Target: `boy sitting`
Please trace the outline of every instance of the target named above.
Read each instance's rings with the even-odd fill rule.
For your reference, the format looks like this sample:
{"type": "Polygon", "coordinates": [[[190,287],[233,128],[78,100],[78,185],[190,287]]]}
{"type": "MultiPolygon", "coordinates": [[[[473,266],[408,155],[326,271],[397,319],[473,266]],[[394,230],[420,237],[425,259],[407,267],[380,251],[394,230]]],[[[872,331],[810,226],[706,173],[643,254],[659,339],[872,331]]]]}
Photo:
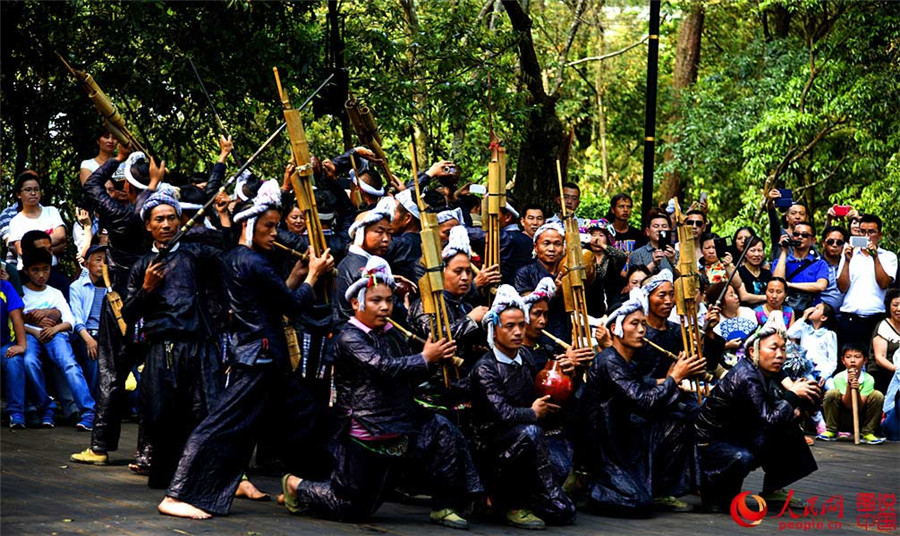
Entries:
{"type": "Polygon", "coordinates": [[[44,249],[37,249],[25,253],[23,261],[24,271],[30,280],[23,287],[24,294],[23,299],[26,324],[27,344],[24,359],[26,377],[34,389],[40,407],[43,412],[42,425],[51,428],[55,426],[52,408],[52,400],[47,393],[39,355],[44,348],[53,363],[62,370],[81,413],[81,419],[75,427],[82,430],[91,430],[94,418],[94,401],[91,396],[82,371],[75,359],[67,333],[72,330],[74,321],[68,304],[60,291],[47,285],[51,267],[52,255],[44,249]],[[48,310],[56,310],[62,318],[59,323],[47,322],[48,310]]]}
{"type": "Polygon", "coordinates": [[[823,404],[827,430],[816,437],[825,441],[835,441],[840,429],[849,430],[852,426],[852,390],[858,390],[858,401],[860,428],[860,442],[864,444],[880,444],[886,440],[882,437],[875,436],[874,431],[880,420],[884,398],[882,393],[874,389],[874,377],[860,369],[865,362],[863,349],[855,343],[847,343],[842,349],[841,359],[846,369],[834,377],[834,388],[827,392],[823,404]]]}

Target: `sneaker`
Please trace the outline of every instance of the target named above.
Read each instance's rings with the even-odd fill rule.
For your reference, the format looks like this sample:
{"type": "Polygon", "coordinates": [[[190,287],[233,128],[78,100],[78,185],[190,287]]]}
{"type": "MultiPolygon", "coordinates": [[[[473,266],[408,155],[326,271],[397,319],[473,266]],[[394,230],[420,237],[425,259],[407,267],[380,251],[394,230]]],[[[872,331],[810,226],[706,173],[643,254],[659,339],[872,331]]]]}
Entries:
{"type": "Polygon", "coordinates": [[[658,497],[653,499],[654,506],[657,510],[673,512],[687,512],[692,511],[692,507],[687,503],[680,500],[673,496],[666,496],[662,497],[658,497]]]}
{"type": "Polygon", "coordinates": [[[55,428],[55,404],[51,403],[45,410],[41,419],[41,426],[45,428],[55,428]]]}
{"type": "Polygon", "coordinates": [[[835,432],[827,431],[817,434],[816,438],[823,441],[837,441],[837,435],[835,432]]]}
{"type": "Polygon", "coordinates": [[[807,445],[810,446],[814,445],[815,440],[813,437],[809,436],[804,436],[807,445]]]}
{"type": "Polygon", "coordinates": [[[98,454],[93,451],[89,447],[83,451],[70,456],[70,461],[79,463],[102,466],[108,465],[109,462],[107,453],[98,454]]]}
{"type": "Polygon", "coordinates": [[[93,423],[95,414],[91,410],[83,414],[81,419],[75,426],[76,429],[83,431],[91,431],[93,427],[93,423]]]}
{"type": "Polygon", "coordinates": [[[792,495],[786,490],[782,489],[771,492],[759,494],[768,503],[775,503],[782,505],[788,501],[788,497],[791,497],[789,505],[791,508],[798,509],[804,508],[806,506],[806,502],[792,495]]]}
{"type": "Polygon", "coordinates": [[[886,441],[884,437],[878,437],[870,433],[860,437],[860,443],[873,445],[880,444],[886,441]]]}
{"type": "Polygon", "coordinates": [[[546,528],[545,522],[528,510],[522,509],[511,510],[506,513],[506,519],[507,523],[516,528],[531,530],[542,530],[546,528]]]}
{"type": "Polygon", "coordinates": [[[456,513],[453,509],[447,508],[437,510],[433,510],[430,512],[429,519],[431,523],[440,525],[451,528],[466,530],[470,529],[467,521],[456,513]]]}
{"type": "Polygon", "coordinates": [[[22,430],[26,428],[25,420],[24,415],[17,413],[10,415],[10,419],[9,426],[11,430],[22,430]]]}
{"type": "Polygon", "coordinates": [[[838,439],[848,439],[852,438],[852,434],[848,432],[839,432],[837,435],[838,439]]]}
{"type": "Polygon", "coordinates": [[[816,428],[816,432],[819,436],[820,435],[824,434],[827,430],[824,420],[817,422],[816,428]]]}

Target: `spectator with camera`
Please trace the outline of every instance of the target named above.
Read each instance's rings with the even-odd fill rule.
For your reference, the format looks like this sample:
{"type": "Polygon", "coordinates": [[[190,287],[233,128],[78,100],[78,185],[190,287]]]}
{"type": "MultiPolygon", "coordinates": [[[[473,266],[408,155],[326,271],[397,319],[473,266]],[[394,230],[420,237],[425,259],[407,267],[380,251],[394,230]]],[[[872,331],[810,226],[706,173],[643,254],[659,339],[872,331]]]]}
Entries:
{"type": "Polygon", "coordinates": [[[809,221],[809,212],[806,205],[794,199],[791,189],[771,189],[767,195],[767,211],[769,223],[769,230],[772,246],[772,260],[777,259],[780,254],[781,235],[790,235],[794,225],[800,222],[809,221]],[[779,219],[778,209],[784,210],[784,217],[779,219]],[[784,222],[783,228],[780,222],[784,222]]]}
{"type": "Polygon", "coordinates": [[[795,223],[789,235],[781,235],[779,256],[775,261],[772,272],[774,276],[784,278],[787,282],[787,293],[786,302],[794,311],[804,311],[820,302],[819,294],[827,289],[828,283],[828,266],[812,248],[816,240],[815,230],[811,222],[803,221],[795,223]]]}
{"type": "Polygon", "coordinates": [[[879,247],[883,226],[882,221],[877,215],[867,214],[861,217],[860,230],[867,236],[863,237],[851,237],[850,242],[844,245],[844,257],[841,262],[838,280],[838,288],[845,294],[839,321],[839,340],[841,344],[856,343],[868,350],[875,325],[885,312],[884,300],[886,291],[893,281],[898,267],[896,254],[879,247]]]}
{"type": "Polygon", "coordinates": [[[821,258],[828,268],[828,283],[826,288],[820,295],[821,301],[829,305],[835,312],[839,312],[845,296],[838,287],[837,283],[844,246],[850,237],[847,230],[841,227],[833,226],[827,226],[822,233],[821,258]]]}
{"type": "Polygon", "coordinates": [[[649,242],[634,251],[629,260],[630,266],[643,266],[652,274],[658,273],[664,268],[674,272],[673,264],[676,259],[676,251],[672,244],[671,220],[664,212],[651,212],[648,217],[644,232],[649,242]]]}

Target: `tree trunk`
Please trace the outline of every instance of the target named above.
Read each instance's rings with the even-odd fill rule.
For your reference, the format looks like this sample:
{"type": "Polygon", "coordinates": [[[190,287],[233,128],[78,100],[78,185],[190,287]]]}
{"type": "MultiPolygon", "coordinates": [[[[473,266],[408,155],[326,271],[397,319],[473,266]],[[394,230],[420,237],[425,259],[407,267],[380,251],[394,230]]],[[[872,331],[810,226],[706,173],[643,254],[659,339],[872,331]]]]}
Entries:
{"type": "Polygon", "coordinates": [[[787,37],[789,33],[792,14],[781,4],[776,4],[771,9],[774,19],[774,36],[779,39],[787,37]]]}
{"type": "Polygon", "coordinates": [[[328,16],[329,44],[328,50],[330,57],[330,66],[336,75],[336,86],[335,91],[331,93],[330,113],[340,118],[342,138],[344,149],[348,150],[353,147],[353,132],[344,105],[349,95],[349,82],[345,67],[344,51],[345,51],[343,19],[339,12],[339,3],[335,0],[328,0],[328,16]]]}
{"type": "MultiPolygon", "coordinates": [[[[510,19],[513,28],[519,35],[520,79],[529,92],[529,101],[532,107],[525,125],[525,134],[520,146],[516,170],[516,180],[515,193],[520,204],[535,203],[546,205],[546,201],[559,193],[556,178],[556,160],[562,154],[565,135],[565,128],[555,112],[555,100],[546,94],[542,81],[542,72],[535,50],[531,32],[532,22],[517,0],[503,0],[503,4],[510,19]]],[[[565,176],[567,162],[561,161],[562,168],[565,176]]],[[[552,212],[556,212],[556,207],[548,207],[552,212]]]]}
{"type": "MultiPolygon", "coordinates": [[[[697,80],[701,49],[702,33],[705,16],[704,6],[699,3],[694,3],[690,12],[681,23],[677,39],[675,63],[673,75],[673,87],[677,96],[680,100],[681,91],[694,84],[697,80]]],[[[676,170],[665,174],[660,190],[659,199],[664,202],[673,197],[681,197],[684,188],[680,175],[676,170]]],[[[679,139],[676,133],[669,138],[663,159],[669,163],[675,156],[671,148],[679,139]]],[[[668,119],[670,125],[678,121],[681,112],[676,108],[675,114],[668,119]]]]}
{"type": "MultiPolygon", "coordinates": [[[[406,74],[409,80],[417,79],[415,72],[416,58],[415,50],[418,49],[414,45],[420,32],[420,26],[415,4],[415,0],[400,0],[408,30],[406,42],[408,68],[406,74]]],[[[429,145],[426,132],[422,127],[426,124],[423,111],[426,105],[424,92],[418,87],[414,92],[413,99],[417,112],[414,117],[414,137],[420,165],[427,165],[429,158],[427,150],[429,145]]]]}

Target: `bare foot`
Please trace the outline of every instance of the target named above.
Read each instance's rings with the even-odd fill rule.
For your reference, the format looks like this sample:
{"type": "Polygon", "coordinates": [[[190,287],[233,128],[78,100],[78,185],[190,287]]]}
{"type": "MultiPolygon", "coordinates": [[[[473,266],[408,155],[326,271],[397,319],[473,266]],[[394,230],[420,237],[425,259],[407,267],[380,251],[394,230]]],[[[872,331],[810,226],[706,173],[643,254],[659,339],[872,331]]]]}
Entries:
{"type": "Polygon", "coordinates": [[[267,501],[271,499],[270,494],[260,491],[250,480],[242,480],[239,485],[238,489],[235,493],[235,497],[244,498],[255,501],[267,501]]]}
{"type": "Polygon", "coordinates": [[[284,505],[284,495],[283,493],[277,495],[277,504],[282,505],[284,505]]]}
{"type": "Polygon", "coordinates": [[[177,517],[202,520],[211,518],[212,515],[202,510],[182,501],[167,496],[158,506],[158,511],[162,514],[177,517]]]}

